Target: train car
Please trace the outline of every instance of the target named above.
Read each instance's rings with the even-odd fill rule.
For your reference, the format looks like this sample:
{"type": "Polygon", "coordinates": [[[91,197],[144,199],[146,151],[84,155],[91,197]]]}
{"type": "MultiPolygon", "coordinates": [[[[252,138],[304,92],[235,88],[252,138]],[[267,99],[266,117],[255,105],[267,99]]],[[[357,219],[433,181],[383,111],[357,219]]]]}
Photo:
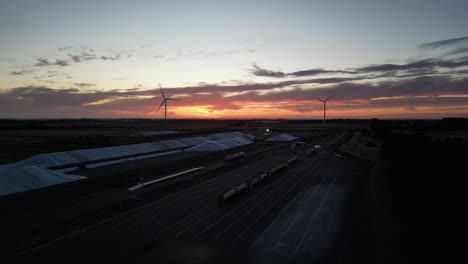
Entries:
{"type": "Polygon", "coordinates": [[[245,152],[239,152],[235,153],[226,155],[224,160],[226,161],[230,161],[235,159],[240,158],[245,156],[245,152]]]}
{"type": "Polygon", "coordinates": [[[237,195],[248,188],[249,186],[247,182],[242,182],[227,189],[223,192],[218,195],[218,204],[221,205],[222,205],[227,201],[231,199],[236,195],[237,195]]]}
{"type": "Polygon", "coordinates": [[[241,182],[243,183],[240,183],[234,186],[233,189],[234,187],[236,191],[236,195],[237,194],[241,192],[247,188],[248,186],[246,182],[241,182]]]}
{"type": "Polygon", "coordinates": [[[277,173],[277,167],[275,167],[271,169],[268,171],[268,176],[272,176],[275,175],[276,171],[277,173]]]}
{"type": "Polygon", "coordinates": [[[259,173],[258,177],[260,177],[260,181],[262,181],[268,176],[268,172],[266,171],[259,173]]]}
{"type": "Polygon", "coordinates": [[[226,189],[226,190],[218,195],[218,203],[219,205],[223,205],[226,201],[232,199],[232,198],[236,193],[236,189],[231,187],[231,188],[226,189]]]}
{"type": "Polygon", "coordinates": [[[261,178],[259,176],[255,176],[246,181],[247,184],[249,188],[253,188],[254,186],[255,185],[261,181],[261,178]]]}
{"type": "Polygon", "coordinates": [[[276,167],[277,169],[277,171],[279,171],[287,167],[288,163],[287,165],[287,160],[286,162],[282,162],[276,167]]]}

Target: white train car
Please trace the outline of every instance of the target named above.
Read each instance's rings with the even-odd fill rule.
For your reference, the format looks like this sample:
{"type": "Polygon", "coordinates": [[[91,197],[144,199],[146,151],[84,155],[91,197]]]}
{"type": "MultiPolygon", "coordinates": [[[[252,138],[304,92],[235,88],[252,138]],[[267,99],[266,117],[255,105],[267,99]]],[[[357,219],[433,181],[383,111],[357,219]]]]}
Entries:
{"type": "Polygon", "coordinates": [[[235,185],[227,189],[223,192],[218,195],[218,203],[222,206],[225,202],[226,201],[231,199],[236,195],[240,193],[249,187],[248,183],[246,182],[242,182],[242,183],[235,185]]]}

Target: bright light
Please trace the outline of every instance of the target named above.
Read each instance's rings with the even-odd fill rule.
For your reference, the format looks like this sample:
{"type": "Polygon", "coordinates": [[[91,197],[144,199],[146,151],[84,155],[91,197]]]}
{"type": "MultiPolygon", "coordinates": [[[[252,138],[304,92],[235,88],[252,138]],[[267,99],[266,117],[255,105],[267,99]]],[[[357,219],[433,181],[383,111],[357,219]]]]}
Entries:
{"type": "Polygon", "coordinates": [[[204,105],[200,106],[175,106],[173,107],[173,111],[177,113],[180,113],[180,116],[199,117],[217,117],[221,115],[222,113],[217,112],[219,111],[214,110],[212,106],[207,105],[204,105]]]}

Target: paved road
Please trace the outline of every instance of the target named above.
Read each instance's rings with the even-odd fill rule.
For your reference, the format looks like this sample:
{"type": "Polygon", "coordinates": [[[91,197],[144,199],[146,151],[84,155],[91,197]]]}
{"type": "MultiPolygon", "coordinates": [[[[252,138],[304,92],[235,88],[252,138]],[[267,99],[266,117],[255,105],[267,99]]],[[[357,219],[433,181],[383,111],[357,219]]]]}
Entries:
{"type": "MultiPolygon", "coordinates": [[[[310,158],[303,158],[280,174],[259,184],[256,188],[237,197],[224,207],[218,207],[216,197],[219,192],[283,161],[292,154],[280,155],[266,158],[154,202],[81,231],[9,259],[7,263],[16,263],[59,262],[63,263],[104,262],[128,262],[156,260],[166,263],[221,262],[235,263],[242,262],[280,263],[302,261],[319,261],[330,256],[330,251],[336,251],[336,242],[345,227],[342,218],[353,176],[358,173],[359,165],[355,161],[337,159],[325,147],[322,152],[310,158]]],[[[337,255],[344,256],[340,250],[337,255]]]]}

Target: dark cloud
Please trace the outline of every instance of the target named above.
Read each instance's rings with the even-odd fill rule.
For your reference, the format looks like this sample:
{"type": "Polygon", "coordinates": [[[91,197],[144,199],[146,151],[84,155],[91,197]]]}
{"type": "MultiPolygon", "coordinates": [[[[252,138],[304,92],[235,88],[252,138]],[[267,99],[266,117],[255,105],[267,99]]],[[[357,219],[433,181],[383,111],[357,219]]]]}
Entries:
{"type": "Polygon", "coordinates": [[[32,78],[42,81],[48,80],[48,79],[57,77],[70,78],[69,74],[65,73],[61,71],[55,70],[49,70],[41,73],[43,73],[32,78]]]}
{"type": "Polygon", "coordinates": [[[54,64],[55,65],[64,67],[65,66],[69,66],[69,64],[67,60],[59,59],[57,59],[54,64]]]}
{"type": "MultiPolygon", "coordinates": [[[[329,102],[333,109],[352,110],[399,107],[403,108],[414,107],[417,111],[418,107],[456,107],[456,105],[468,105],[468,97],[458,97],[448,98],[439,96],[462,94],[467,95],[468,78],[456,79],[444,77],[424,77],[407,80],[401,80],[382,82],[376,84],[343,82],[311,89],[301,85],[312,81],[298,80],[273,83],[254,83],[226,86],[214,84],[207,84],[200,86],[167,88],[167,93],[171,95],[186,94],[190,96],[173,103],[179,106],[191,106],[208,105],[214,110],[249,108],[266,108],[276,111],[280,109],[287,109],[301,113],[320,108],[312,97],[326,97],[336,92],[336,96],[329,102]],[[232,93],[227,98],[226,93],[232,93]]],[[[94,116],[102,116],[109,113],[133,113],[137,116],[153,111],[159,101],[159,92],[157,88],[149,90],[132,89],[124,90],[96,91],[83,91],[77,88],[59,89],[54,89],[43,86],[16,87],[0,93],[0,110],[3,116],[25,116],[34,117],[39,113],[50,117],[63,116],[73,117],[94,116]],[[95,103],[104,101],[106,103],[95,103]]]]}
{"type": "Polygon", "coordinates": [[[352,74],[356,73],[351,71],[337,70],[332,70],[316,69],[313,69],[309,70],[300,71],[289,73],[286,75],[298,77],[307,76],[312,76],[324,74],[334,74],[341,73],[352,74]]]}
{"type": "Polygon", "coordinates": [[[359,84],[353,83],[339,84],[329,89],[318,89],[317,91],[319,96],[325,96],[333,91],[341,99],[354,100],[358,99],[365,100],[378,97],[415,96],[432,96],[440,94],[468,94],[465,86],[468,85],[468,79],[452,80],[451,78],[443,77],[421,77],[416,79],[391,81],[382,82],[376,85],[368,84],[359,84]]]}
{"type": "Polygon", "coordinates": [[[70,52],[67,54],[70,60],[75,63],[79,63],[83,61],[91,60],[95,60],[99,58],[98,57],[94,49],[81,46],[64,46],[66,47],[58,48],[58,51],[62,52],[67,51],[70,52]]]}
{"type": "MultiPolygon", "coordinates": [[[[334,84],[331,86],[311,89],[300,86],[294,86],[296,87],[277,91],[277,89],[285,87],[291,84],[290,82],[285,82],[266,84],[248,84],[244,85],[223,87],[214,85],[201,87],[196,87],[174,88],[169,90],[173,93],[186,93],[193,96],[183,101],[182,105],[189,103],[195,105],[209,104],[223,107],[222,104],[227,104],[231,105],[235,102],[253,101],[256,102],[270,102],[291,101],[291,105],[295,104],[294,102],[307,100],[313,102],[313,97],[327,97],[331,94],[335,93],[334,102],[344,102],[342,101],[354,102],[359,105],[368,105],[373,98],[396,97],[402,96],[407,97],[427,96],[431,97],[439,95],[456,94],[468,94],[466,90],[468,83],[468,79],[453,80],[445,77],[423,77],[409,80],[400,80],[384,82],[377,84],[343,82],[334,84]],[[234,90],[239,94],[227,98],[223,96],[226,92],[233,92],[234,90]]],[[[468,97],[460,100],[468,102],[468,97]]],[[[406,104],[407,102],[402,101],[401,104],[406,104]]],[[[393,104],[398,105],[394,100],[393,104]]],[[[421,99],[416,99],[421,103],[421,99]]],[[[378,104],[378,100],[373,104],[378,104]]],[[[293,106],[286,106],[290,108],[293,106]]]]}
{"type": "Polygon", "coordinates": [[[26,69],[22,69],[24,70],[15,70],[10,72],[10,75],[22,75],[29,74],[34,72],[34,70],[26,69]]]}
{"type": "Polygon", "coordinates": [[[466,53],[468,53],[468,45],[467,47],[463,47],[457,48],[447,53],[447,55],[456,55],[466,53]]]}
{"type": "MultiPolygon", "coordinates": [[[[468,56],[447,59],[433,58],[422,59],[402,64],[375,64],[349,70],[335,70],[315,69],[286,73],[279,71],[274,71],[262,68],[255,64],[254,63],[250,72],[255,76],[280,78],[291,77],[295,77],[314,76],[330,74],[349,74],[355,76],[354,78],[348,78],[348,80],[383,78],[388,77],[395,77],[399,78],[404,77],[418,77],[440,73],[438,70],[443,68],[448,69],[453,69],[468,66],[468,56]]],[[[468,53],[468,48],[463,47],[453,51],[451,54],[458,54],[466,52],[468,53]]]]}
{"type": "MultiPolygon", "coordinates": [[[[153,111],[156,103],[153,98],[144,98],[140,99],[133,97],[135,94],[131,92],[103,91],[92,91],[84,92],[77,88],[58,89],[54,89],[44,86],[26,86],[11,89],[7,91],[0,92],[0,111],[3,117],[49,117],[106,117],[120,115],[134,112],[134,116],[141,115],[141,111],[150,113],[149,112],[153,111]],[[120,99],[109,103],[92,105],[91,103],[106,99],[115,98],[116,96],[120,99]],[[140,112],[135,112],[136,108],[140,112]]],[[[153,94],[157,91],[152,91],[153,94]]]]}
{"type": "Polygon", "coordinates": [[[252,74],[256,76],[266,77],[270,77],[281,78],[285,77],[287,75],[283,72],[279,71],[273,71],[261,68],[258,65],[254,64],[252,65],[253,69],[251,71],[252,74]]]}
{"type": "Polygon", "coordinates": [[[432,70],[438,67],[443,68],[455,68],[459,67],[468,66],[468,57],[462,57],[458,58],[445,60],[441,59],[427,59],[419,60],[405,64],[380,64],[357,68],[356,71],[361,73],[384,72],[401,71],[424,70],[432,70]]]}
{"type": "Polygon", "coordinates": [[[97,58],[96,54],[84,51],[80,52],[82,53],[76,54],[68,54],[68,55],[73,62],[76,63],[83,62],[81,61],[93,60],[97,59],[97,58]]]}
{"type": "MultiPolygon", "coordinates": [[[[75,64],[80,63],[85,61],[96,60],[109,60],[114,61],[122,59],[120,53],[113,52],[113,55],[98,55],[94,49],[83,47],[65,46],[65,47],[58,48],[59,53],[60,52],[68,51],[68,58],[48,59],[49,58],[40,57],[36,59],[38,61],[33,65],[38,67],[47,66],[62,66],[60,67],[68,66],[71,64],[75,64]]],[[[124,57],[132,57],[132,54],[128,54],[124,57]]]]}
{"type": "Polygon", "coordinates": [[[420,48],[428,49],[432,49],[447,46],[449,46],[462,43],[468,42],[468,36],[466,37],[462,37],[458,38],[448,39],[432,42],[426,43],[419,45],[420,48]]]}
{"type": "Polygon", "coordinates": [[[100,59],[105,60],[114,60],[112,61],[119,60],[120,58],[120,54],[117,54],[113,56],[101,56],[100,59]]]}
{"type": "Polygon", "coordinates": [[[85,52],[94,53],[95,51],[94,49],[82,46],[66,46],[56,49],[60,52],[66,52],[64,51],[75,53],[85,52]]]}
{"type": "Polygon", "coordinates": [[[355,71],[368,73],[369,72],[378,72],[399,71],[405,70],[424,69],[430,69],[436,66],[437,60],[433,59],[424,59],[426,60],[421,60],[405,64],[382,64],[366,66],[366,67],[357,68],[355,71]]]}
{"type": "MultiPolygon", "coordinates": [[[[350,74],[355,76],[354,79],[370,79],[391,77],[400,78],[419,77],[438,74],[444,74],[444,72],[439,72],[440,69],[452,69],[468,66],[468,56],[453,58],[431,58],[421,59],[402,64],[375,64],[349,70],[326,70],[321,68],[287,73],[280,71],[274,71],[259,67],[257,64],[253,64],[250,73],[256,76],[280,78],[293,77],[316,76],[330,74],[350,74]]],[[[421,47],[426,48],[433,47],[431,48],[463,43],[468,43],[468,36],[462,38],[450,39],[434,42],[422,44],[421,47]]],[[[454,49],[445,55],[455,55],[468,53],[468,46],[465,46],[454,49]]]]}
{"type": "Polygon", "coordinates": [[[69,50],[76,49],[76,47],[72,46],[65,46],[64,47],[60,47],[57,49],[60,53],[61,52],[69,50]]]}
{"type": "Polygon", "coordinates": [[[468,75],[468,69],[464,70],[461,70],[450,72],[457,75],[468,75]]]}
{"type": "Polygon", "coordinates": [[[466,57],[462,57],[450,60],[443,60],[439,62],[437,66],[447,68],[456,68],[461,67],[468,66],[468,56],[464,56],[466,57]]]}
{"type": "Polygon", "coordinates": [[[38,62],[33,66],[40,66],[38,67],[49,66],[59,66],[63,67],[65,66],[69,66],[69,61],[64,59],[57,59],[54,61],[49,61],[48,59],[44,58],[38,58],[37,60],[38,62]]]}
{"type": "Polygon", "coordinates": [[[285,73],[280,71],[274,71],[266,69],[259,67],[256,63],[251,66],[253,67],[250,71],[253,75],[263,77],[273,77],[277,78],[292,77],[297,77],[312,76],[330,74],[342,74],[344,73],[349,74],[353,74],[356,72],[349,71],[339,70],[335,70],[313,69],[293,72],[289,73],[285,73]]]}
{"type": "Polygon", "coordinates": [[[68,54],[69,59],[55,59],[55,61],[52,61],[46,58],[37,58],[37,63],[33,65],[36,66],[40,66],[38,67],[47,66],[62,66],[62,67],[71,65],[69,64],[71,63],[79,63],[84,61],[101,59],[99,60],[110,60],[114,61],[122,59],[121,58],[120,54],[118,54],[110,56],[101,56],[98,58],[96,54],[86,52],[82,52],[78,54],[68,54]]]}
{"type": "Polygon", "coordinates": [[[80,56],[76,55],[69,55],[70,57],[73,61],[73,62],[77,63],[81,62],[81,60],[80,56]]]}
{"type": "MultiPolygon", "coordinates": [[[[259,90],[271,90],[296,85],[319,84],[335,84],[358,80],[361,78],[316,78],[318,79],[294,80],[289,80],[280,82],[260,83],[241,83],[229,85],[211,84],[202,82],[195,86],[184,87],[176,88],[171,88],[171,92],[172,91],[179,93],[218,93],[220,94],[228,92],[249,92],[259,90]]],[[[149,90],[145,90],[146,93],[149,90]]],[[[157,92],[158,90],[154,90],[157,92]]]]}
{"type": "Polygon", "coordinates": [[[11,89],[10,89],[8,93],[14,96],[37,96],[43,94],[61,94],[65,95],[73,93],[79,92],[79,90],[75,88],[57,89],[55,89],[43,86],[27,86],[25,87],[19,87],[11,89]]]}
{"type": "Polygon", "coordinates": [[[128,92],[132,92],[140,90],[142,88],[136,87],[138,88],[131,88],[125,90],[128,92]]]}
{"type": "Polygon", "coordinates": [[[38,62],[34,65],[37,66],[49,66],[50,64],[48,60],[49,59],[43,58],[38,58],[37,60],[38,62]]]}
{"type": "Polygon", "coordinates": [[[91,87],[96,85],[97,84],[89,83],[74,83],[75,86],[82,88],[86,88],[91,87]]]}
{"type": "Polygon", "coordinates": [[[96,55],[95,53],[87,52],[81,52],[81,60],[83,61],[88,60],[92,60],[96,59],[96,55]]]}
{"type": "Polygon", "coordinates": [[[40,82],[52,84],[57,83],[49,78],[51,78],[55,76],[52,74],[48,74],[50,75],[36,76],[32,78],[40,82]]]}

